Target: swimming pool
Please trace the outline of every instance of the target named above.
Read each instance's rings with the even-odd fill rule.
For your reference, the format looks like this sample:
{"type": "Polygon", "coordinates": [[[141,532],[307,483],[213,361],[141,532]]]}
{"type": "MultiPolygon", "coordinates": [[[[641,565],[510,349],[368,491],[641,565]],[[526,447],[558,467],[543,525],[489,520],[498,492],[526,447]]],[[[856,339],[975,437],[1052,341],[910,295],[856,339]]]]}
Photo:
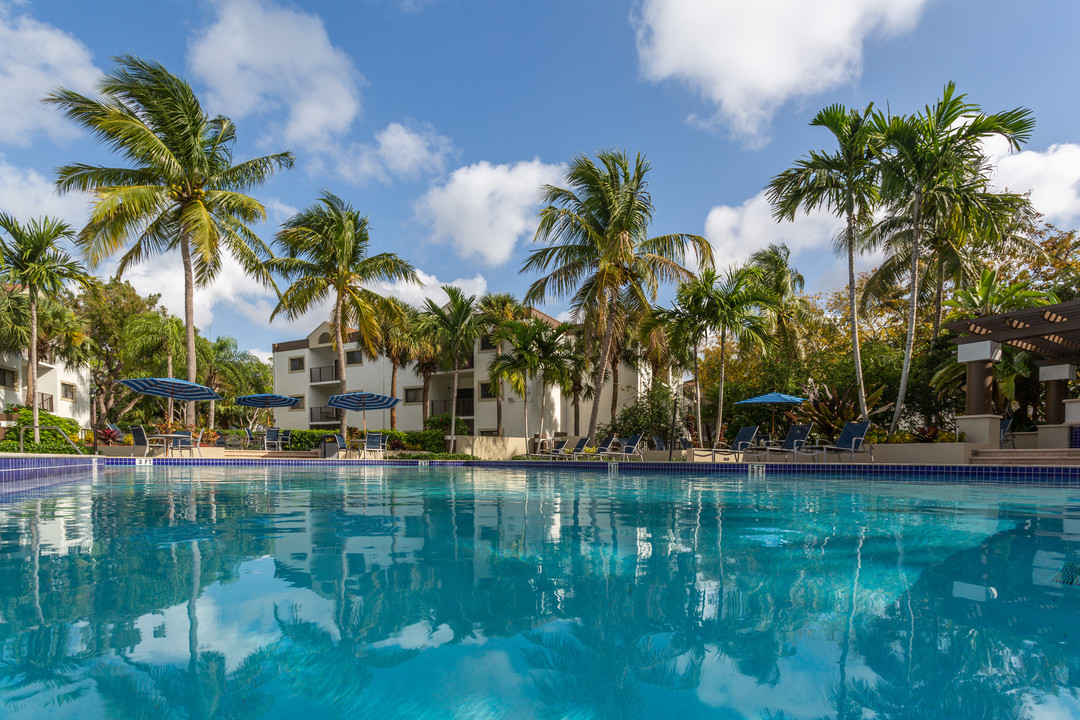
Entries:
{"type": "Polygon", "coordinates": [[[1080,717],[1080,587],[1068,584],[1080,559],[1080,489],[876,482],[816,477],[610,475],[590,472],[469,468],[153,468],[112,469],[59,487],[0,497],[0,718],[242,718],[351,717],[406,718],[898,717],[1080,717]]]}

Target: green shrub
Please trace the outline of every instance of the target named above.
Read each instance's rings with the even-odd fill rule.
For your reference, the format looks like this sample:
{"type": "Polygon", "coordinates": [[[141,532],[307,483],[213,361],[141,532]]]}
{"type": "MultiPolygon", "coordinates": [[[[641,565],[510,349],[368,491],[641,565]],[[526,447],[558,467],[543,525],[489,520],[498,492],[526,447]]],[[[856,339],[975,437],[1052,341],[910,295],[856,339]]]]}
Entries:
{"type": "Polygon", "coordinates": [[[420,460],[480,460],[477,456],[461,453],[431,452],[432,453],[412,454],[404,453],[406,454],[395,455],[393,459],[420,460]]]}
{"type": "MultiPolygon", "coordinates": [[[[32,410],[28,406],[8,405],[4,411],[16,415],[14,425],[7,428],[4,440],[0,442],[0,452],[19,452],[19,428],[33,426],[32,410]]],[[[40,430],[41,443],[37,444],[32,442],[32,430],[26,430],[24,447],[27,452],[42,453],[77,454],[58,432],[48,430],[40,430]]],[[[79,444],[82,436],[82,429],[76,421],[39,410],[38,425],[49,425],[60,427],[74,443],[79,444]]]]}
{"type": "Polygon", "coordinates": [[[426,451],[438,453],[445,452],[446,446],[444,438],[444,431],[437,429],[429,429],[419,432],[412,432],[404,433],[404,441],[406,448],[413,447],[426,451]]]}
{"type": "MultiPolygon", "coordinates": [[[[424,423],[425,431],[437,430],[444,436],[449,434],[451,416],[448,412],[437,415],[431,415],[424,423]]],[[[457,420],[457,435],[468,435],[469,433],[467,424],[459,417],[457,420]]]]}

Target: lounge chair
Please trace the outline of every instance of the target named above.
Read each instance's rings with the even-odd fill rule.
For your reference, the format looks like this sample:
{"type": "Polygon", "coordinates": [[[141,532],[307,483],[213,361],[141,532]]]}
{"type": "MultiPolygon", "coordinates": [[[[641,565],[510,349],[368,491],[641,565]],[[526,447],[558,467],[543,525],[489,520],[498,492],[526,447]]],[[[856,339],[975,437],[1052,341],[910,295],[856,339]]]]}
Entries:
{"type": "Polygon", "coordinates": [[[587,437],[581,437],[573,447],[569,450],[564,449],[554,458],[557,459],[574,460],[584,455],[584,450],[587,445],[589,438],[587,437]]]}
{"type": "Polygon", "coordinates": [[[291,430],[285,430],[281,432],[279,440],[279,446],[281,450],[289,449],[291,444],[291,430]]]}
{"type": "Polygon", "coordinates": [[[278,428],[267,428],[263,440],[263,449],[268,451],[272,448],[279,451],[281,450],[280,431],[278,428]]]}
{"type": "Polygon", "coordinates": [[[1015,436],[1011,429],[1013,421],[1011,417],[1005,417],[1000,420],[1000,429],[999,446],[1004,449],[1006,441],[1010,444],[1014,450],[1015,448],[1015,436]]]}
{"type": "Polygon", "coordinates": [[[774,441],[763,446],[752,446],[744,451],[744,455],[761,456],[768,460],[773,453],[783,456],[791,455],[796,460],[800,450],[807,445],[807,440],[812,428],[812,423],[803,425],[793,425],[788,431],[782,444],[774,441]]]}
{"type": "Polygon", "coordinates": [[[603,438],[596,448],[594,453],[590,455],[597,458],[601,457],[609,451],[613,442],[616,440],[615,436],[611,435],[603,438]]]}
{"type": "Polygon", "coordinates": [[[663,439],[659,436],[652,436],[652,442],[655,450],[660,451],[666,451],[667,447],[663,439]]]}
{"type": "Polygon", "coordinates": [[[136,449],[143,447],[143,458],[148,455],[152,447],[158,447],[165,451],[166,447],[164,438],[148,438],[144,428],[140,425],[131,426],[131,430],[133,441],[133,456],[136,449]]]}
{"type": "Polygon", "coordinates": [[[712,452],[714,462],[717,454],[725,455],[732,455],[744,453],[752,444],[757,433],[758,426],[745,426],[739,430],[732,443],[730,444],[720,442],[713,447],[712,452]]]}
{"type": "Polygon", "coordinates": [[[865,436],[871,424],[867,421],[861,422],[849,421],[845,425],[836,443],[832,445],[826,444],[808,447],[800,452],[816,455],[821,454],[823,459],[827,459],[830,452],[836,454],[839,460],[847,453],[853,461],[856,453],[869,453],[871,462],[874,462],[873,451],[873,446],[865,441],[865,436]]]}
{"type": "Polygon", "coordinates": [[[377,458],[382,458],[384,455],[384,437],[382,433],[369,432],[365,437],[365,443],[363,449],[363,455],[365,459],[370,454],[377,458]]]}
{"type": "Polygon", "coordinates": [[[689,439],[680,437],[679,442],[682,450],[685,451],[691,450],[694,447],[693,444],[689,439]]]}
{"type": "Polygon", "coordinates": [[[532,453],[527,457],[541,459],[551,459],[560,455],[561,455],[568,441],[567,439],[563,438],[555,443],[551,448],[545,449],[539,449],[536,453],[532,453]]]}
{"type": "Polygon", "coordinates": [[[616,451],[610,451],[603,454],[604,457],[608,457],[619,460],[628,460],[636,457],[643,459],[641,444],[643,435],[638,434],[632,436],[621,443],[620,449],[616,451]]]}

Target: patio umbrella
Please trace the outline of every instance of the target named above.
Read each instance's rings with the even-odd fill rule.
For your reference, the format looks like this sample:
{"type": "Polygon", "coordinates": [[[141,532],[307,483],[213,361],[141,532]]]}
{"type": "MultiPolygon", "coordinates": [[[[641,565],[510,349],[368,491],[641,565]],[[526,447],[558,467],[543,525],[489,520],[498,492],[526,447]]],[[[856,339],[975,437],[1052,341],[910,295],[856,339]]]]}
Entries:
{"type": "Polygon", "coordinates": [[[360,411],[364,414],[363,421],[364,432],[366,436],[366,410],[380,410],[391,409],[402,401],[395,397],[359,391],[357,392],[334,395],[327,402],[327,406],[341,408],[347,410],[360,411]]]}
{"type": "MultiPolygon", "coordinates": [[[[735,404],[758,404],[781,405],[794,405],[803,403],[805,399],[794,396],[774,392],[752,398],[736,402],[735,404]]],[[[771,434],[775,436],[775,407],[772,409],[771,434]]]]}
{"type": "Polygon", "coordinates": [[[209,387],[188,381],[171,378],[133,378],[119,380],[121,384],[138,393],[184,401],[215,400],[222,400],[221,396],[209,387]]]}
{"type": "Polygon", "coordinates": [[[292,407],[299,403],[300,399],[276,394],[267,393],[236,397],[235,404],[244,406],[264,409],[282,407],[292,407]]]}

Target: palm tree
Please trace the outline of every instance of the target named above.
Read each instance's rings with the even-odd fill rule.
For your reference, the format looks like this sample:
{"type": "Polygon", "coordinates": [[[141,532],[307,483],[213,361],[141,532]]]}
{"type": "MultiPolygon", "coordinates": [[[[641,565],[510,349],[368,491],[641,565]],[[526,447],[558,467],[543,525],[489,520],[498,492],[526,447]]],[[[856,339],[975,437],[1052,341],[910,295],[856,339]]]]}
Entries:
{"type": "MultiPolygon", "coordinates": [[[[527,313],[526,309],[509,293],[489,293],[480,298],[479,309],[484,322],[488,325],[487,332],[490,338],[504,324],[511,321],[523,319],[527,313]]],[[[497,434],[500,438],[504,436],[503,417],[503,403],[502,382],[495,383],[496,391],[497,434]]],[[[496,359],[502,354],[502,348],[500,343],[493,342],[496,359]]]]}
{"type": "Polygon", "coordinates": [[[660,281],[676,282],[690,278],[692,273],[681,265],[688,249],[693,249],[702,265],[712,266],[712,248],[703,237],[687,234],[670,234],[648,239],[647,232],[654,210],[646,178],[650,165],[640,154],[632,164],[621,150],[605,150],[597,153],[598,165],[582,154],[574,158],[565,177],[566,188],[545,185],[544,200],[548,205],[541,212],[535,239],[550,246],[532,251],[521,270],[547,273],[532,284],[525,297],[525,303],[541,303],[547,298],[572,294],[571,308],[577,317],[591,307],[604,327],[594,383],[596,390],[588,432],[590,437],[596,433],[604,374],[609,362],[620,300],[640,317],[655,300],[660,281]]]}
{"type": "MultiPolygon", "coordinates": [[[[236,387],[244,385],[244,364],[246,353],[240,353],[236,338],[226,336],[220,336],[212,341],[201,339],[206,344],[200,349],[199,356],[204,359],[202,371],[202,381],[221,395],[225,387],[236,387]]],[[[214,430],[216,422],[216,400],[210,399],[208,429],[214,430]]]]}
{"type": "MultiPolygon", "coordinates": [[[[177,318],[162,309],[158,312],[144,313],[133,316],[125,323],[123,331],[124,341],[123,345],[126,362],[146,365],[157,375],[163,370],[166,377],[172,378],[174,374],[173,365],[176,358],[184,362],[187,356],[184,324],[177,318]],[[163,353],[165,361],[163,366],[159,364],[163,353]]],[[[171,425],[174,421],[174,401],[171,397],[167,399],[166,422],[171,425]]]]}
{"type": "MultiPolygon", "coordinates": [[[[392,370],[391,374],[390,395],[397,398],[398,369],[413,361],[413,353],[417,346],[416,329],[419,324],[419,310],[400,300],[390,297],[380,297],[376,302],[381,353],[390,361],[392,370]]],[[[390,429],[397,430],[397,411],[396,406],[390,410],[390,429]]]]}
{"type": "Polygon", "coordinates": [[[484,332],[484,327],[481,317],[477,311],[476,296],[467,296],[459,289],[451,285],[445,285],[441,288],[448,296],[448,302],[441,307],[429,298],[426,302],[426,313],[439,338],[445,354],[452,364],[453,376],[451,403],[451,421],[450,430],[451,442],[448,451],[454,453],[456,444],[457,397],[459,382],[459,374],[463,364],[472,356],[476,343],[484,332]]]}
{"type": "Polygon", "coordinates": [[[804,354],[804,331],[818,320],[815,308],[803,294],[805,283],[803,275],[790,265],[790,249],[784,244],[771,244],[765,248],[755,252],[750,256],[749,265],[761,271],[761,282],[774,298],[775,306],[769,317],[771,321],[771,331],[780,347],[791,351],[797,358],[802,359],[804,354]]]}
{"type": "Polygon", "coordinates": [[[725,369],[729,336],[745,346],[769,347],[773,341],[769,334],[769,314],[776,309],[776,297],[762,284],[760,269],[743,266],[729,268],[721,279],[712,269],[701,272],[696,291],[702,296],[694,299],[692,307],[697,308],[707,327],[719,335],[720,370],[716,435],[713,443],[718,442],[722,432],[725,382],[725,369]]]}
{"type": "Polygon", "coordinates": [[[495,358],[489,365],[489,382],[501,384],[505,382],[523,401],[524,430],[527,448],[529,435],[528,426],[528,385],[530,380],[540,369],[537,347],[536,336],[542,322],[534,318],[533,322],[511,321],[504,324],[491,337],[496,342],[507,345],[507,350],[495,358]]]}
{"type": "Polygon", "coordinates": [[[569,334],[574,328],[573,324],[565,322],[552,326],[540,319],[530,321],[536,328],[534,341],[541,395],[539,432],[543,435],[548,389],[556,386],[567,390],[571,390],[574,367],[574,349],[569,341],[569,334]]]}
{"type": "Polygon", "coordinates": [[[860,111],[835,104],[822,109],[811,121],[809,125],[827,128],[838,142],[838,149],[831,153],[812,151],[809,156],[773,178],[767,189],[767,196],[772,203],[774,218],[793,220],[799,209],[809,210],[823,206],[845,219],[844,232],[836,237],[834,246],[837,251],[846,253],[848,262],[848,296],[853,357],[861,416],[867,419],[866,394],[862,371],[856,298],[855,253],[860,250],[860,238],[870,224],[879,201],[877,153],[875,149],[878,136],[871,121],[873,110],[872,104],[860,111]]]}
{"type": "MultiPolygon", "coordinates": [[[[292,167],[293,155],[287,152],[252,159],[233,165],[232,157],[237,129],[227,117],[206,115],[189,84],[157,64],[126,55],[117,58],[119,68],[104,76],[99,85],[100,98],[92,98],[61,88],[48,95],[44,101],[61,109],[64,115],[128,160],[132,167],[112,168],[76,163],[58,168],[57,190],[90,192],[95,198],[89,221],[78,237],[93,267],[130,245],[119,262],[118,275],[153,255],[179,249],[184,271],[187,380],[194,382],[197,375],[195,342],[194,287],[212,282],[222,268],[222,245],[247,273],[272,286],[273,279],[262,263],[270,254],[266,245],[248,226],[266,218],[264,206],[244,192],[263,183],[275,170],[292,167]]],[[[186,424],[194,425],[195,403],[186,405],[186,424]]]]}
{"type": "Polygon", "coordinates": [[[436,328],[425,314],[420,313],[412,334],[412,350],[414,371],[421,376],[423,382],[422,397],[422,417],[423,425],[426,429],[430,411],[430,390],[432,375],[442,367],[444,354],[440,339],[436,328]]]}
{"type": "MultiPolygon", "coordinates": [[[[371,355],[375,355],[379,336],[376,305],[379,297],[365,286],[378,280],[389,281],[419,282],[413,266],[394,253],[369,254],[370,242],[368,220],[347,202],[324,190],[316,203],[289,219],[275,237],[284,255],[266,262],[266,266],[291,282],[271,315],[271,320],[280,313],[293,320],[328,299],[332,299],[333,307],[330,318],[338,360],[340,392],[347,393],[345,345],[348,328],[355,327],[359,344],[371,355]]],[[[342,414],[340,432],[345,435],[346,417],[342,414]]]]}
{"type": "Polygon", "coordinates": [[[967,102],[964,95],[955,93],[955,84],[951,82],[945,86],[942,98],[918,115],[889,117],[877,112],[874,118],[875,131],[881,135],[881,194],[888,206],[890,217],[905,217],[911,236],[908,312],[905,352],[896,405],[889,433],[895,432],[903,409],[913,352],[919,285],[919,270],[924,232],[936,222],[964,228],[984,227],[990,236],[1004,236],[1015,214],[1001,212],[1003,208],[1016,205],[1015,201],[1001,202],[1001,195],[990,191],[990,171],[982,144],[994,135],[1004,138],[1011,149],[1017,150],[1030,137],[1034,124],[1030,110],[1019,108],[995,114],[984,114],[978,106],[967,102]]]}
{"type": "MultiPolygon", "coordinates": [[[[0,214],[0,227],[10,238],[6,241],[0,236],[0,275],[5,283],[21,286],[29,297],[28,368],[26,403],[32,408],[33,425],[39,425],[39,409],[37,400],[38,354],[38,308],[42,296],[57,296],[70,281],[89,288],[91,280],[83,265],[71,257],[59,244],[61,240],[70,240],[74,235],[72,228],[64,222],[46,217],[31,220],[23,224],[8,214],[0,214]]],[[[34,443],[40,443],[40,432],[34,427],[34,443]]]]}

